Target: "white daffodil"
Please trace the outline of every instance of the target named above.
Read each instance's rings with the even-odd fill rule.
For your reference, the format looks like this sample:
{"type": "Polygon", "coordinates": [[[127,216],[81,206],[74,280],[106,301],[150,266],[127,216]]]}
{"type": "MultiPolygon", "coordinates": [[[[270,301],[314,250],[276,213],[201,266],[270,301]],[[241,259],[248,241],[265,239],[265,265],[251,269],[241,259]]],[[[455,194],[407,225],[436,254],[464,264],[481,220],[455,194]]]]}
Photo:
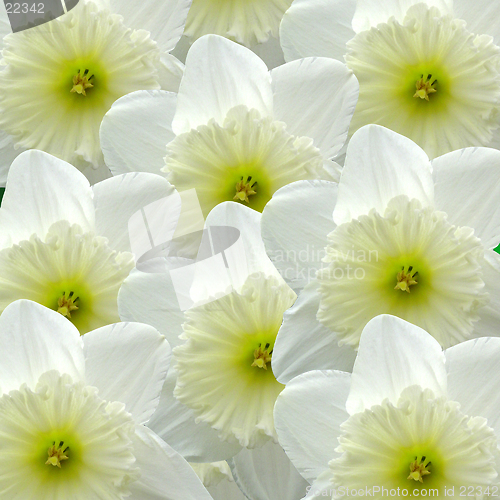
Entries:
{"type": "Polygon", "coordinates": [[[338,165],[331,161],[339,152],[347,136],[348,127],[357,99],[357,82],[351,72],[339,62],[323,58],[306,59],[281,66],[269,72],[263,62],[249,50],[220,36],[208,35],[195,42],[189,52],[178,96],[165,92],[136,92],[117,101],[106,115],[101,128],[101,139],[106,163],[114,174],[140,170],[164,174],[179,191],[195,188],[205,216],[218,203],[233,200],[260,211],[278,188],[299,179],[330,178],[338,179],[338,165]]]}
{"type": "Polygon", "coordinates": [[[249,48],[262,58],[270,69],[278,66],[284,63],[284,55],[278,38],[279,25],[286,10],[290,7],[292,0],[254,0],[250,2],[243,0],[193,0],[186,22],[186,28],[180,41],[173,52],[175,56],[184,61],[190,46],[195,40],[206,34],[216,34],[228,38],[249,48]]]}
{"type": "MultiPolygon", "coordinates": [[[[5,67],[0,73],[0,128],[14,143],[16,149],[41,149],[75,165],[94,182],[110,176],[104,164],[98,136],[100,123],[114,101],[128,93],[141,89],[177,89],[172,82],[172,58],[168,53],[180,37],[190,4],[190,0],[168,0],[158,7],[150,0],[138,4],[124,0],[98,0],[98,4],[88,0],[81,0],[76,7],[59,18],[39,26],[5,36],[1,64],[5,67]],[[146,30],[133,28],[151,28],[159,38],[158,45],[146,30]],[[159,26],[159,14],[163,16],[164,29],[159,26]]],[[[9,165],[2,161],[4,181],[9,165]]]]}
{"type": "Polygon", "coordinates": [[[293,0],[257,0],[250,2],[242,0],[211,0],[207,1],[201,0],[193,0],[187,19],[184,35],[191,39],[196,39],[206,34],[215,34],[229,38],[248,47],[266,42],[271,37],[277,38],[280,23],[284,13],[290,6],[293,0]]]}
{"type": "Polygon", "coordinates": [[[360,490],[376,499],[391,496],[426,496],[460,498],[468,494],[480,498],[499,495],[499,417],[500,401],[497,388],[500,338],[475,339],[450,348],[443,353],[438,343],[422,329],[393,316],[383,315],[370,321],[363,332],[353,374],[331,370],[306,372],[289,382],[278,398],[275,409],[275,421],[280,442],[294,465],[311,484],[306,499],[336,498],[358,494],[360,490]]]}
{"type": "Polygon", "coordinates": [[[107,326],[89,333],[82,340],[77,329],[59,314],[31,301],[21,300],[8,306],[0,317],[0,378],[2,382],[0,400],[0,498],[21,500],[90,500],[130,499],[141,500],[198,500],[211,498],[187,462],[144,425],[156,408],[170,360],[170,348],[165,338],[150,326],[136,323],[123,323],[107,326]]]}
{"type": "Polygon", "coordinates": [[[260,214],[242,205],[228,202],[215,207],[207,218],[206,227],[223,226],[239,229],[240,252],[226,259],[234,264],[230,268],[235,286],[224,295],[181,312],[179,307],[173,282],[169,274],[134,272],[125,280],[120,290],[118,301],[121,320],[145,321],[160,330],[174,347],[174,359],[164,386],[159,406],[148,425],[190,462],[212,462],[232,458],[231,465],[236,482],[247,496],[261,500],[285,499],[298,500],[304,495],[306,484],[290,463],[277,441],[272,414],[276,398],[284,386],[277,381],[271,365],[275,340],[282,321],[284,311],[292,305],[296,296],[280,277],[266,255],[259,231],[260,214]],[[260,474],[267,467],[274,467],[277,476],[260,474]]]}
{"type": "Polygon", "coordinates": [[[278,337],[272,366],[288,373],[280,381],[284,383],[292,376],[314,368],[334,368],[350,370],[362,330],[370,319],[380,314],[392,314],[424,328],[445,348],[476,336],[495,335],[493,326],[500,322],[500,256],[493,251],[500,240],[500,211],[497,200],[500,193],[500,151],[487,148],[470,148],[446,154],[429,162],[427,155],[412,141],[380,126],[370,124],[355,133],[348,147],[345,165],[339,185],[322,181],[294,183],[277,192],[264,211],[262,221],[263,237],[272,260],[296,291],[303,289],[295,306],[285,316],[284,325],[278,337]]]}
{"type": "Polygon", "coordinates": [[[29,299],[55,310],[70,320],[82,333],[118,321],[117,296],[119,288],[134,266],[129,240],[128,221],[132,214],[144,206],[173,192],[173,188],[162,178],[149,174],[131,174],[102,181],[91,188],[86,178],[72,166],[43,152],[33,150],[22,153],[14,162],[9,173],[7,187],[0,210],[0,311],[16,299],[29,299]]]}
{"type": "Polygon", "coordinates": [[[498,3],[485,0],[474,2],[467,0],[389,0],[382,2],[375,0],[346,0],[327,2],[323,0],[295,0],[285,15],[281,27],[281,38],[286,60],[309,56],[329,56],[345,61],[359,80],[360,88],[359,100],[351,127],[352,132],[369,123],[378,123],[410,138],[418,144],[433,158],[454,150],[471,146],[500,146],[496,138],[500,124],[500,27],[496,20],[498,16],[498,3]]]}

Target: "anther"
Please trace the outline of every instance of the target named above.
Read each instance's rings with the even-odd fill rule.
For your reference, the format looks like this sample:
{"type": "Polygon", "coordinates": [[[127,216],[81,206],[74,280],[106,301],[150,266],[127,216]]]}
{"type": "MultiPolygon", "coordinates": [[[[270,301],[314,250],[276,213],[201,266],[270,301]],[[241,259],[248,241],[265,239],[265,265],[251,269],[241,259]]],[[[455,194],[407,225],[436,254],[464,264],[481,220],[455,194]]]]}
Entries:
{"type": "Polygon", "coordinates": [[[270,363],[272,359],[272,354],[273,350],[269,351],[270,343],[266,343],[265,347],[263,350],[260,342],[257,349],[254,352],[254,360],[251,366],[255,366],[262,369],[267,370],[267,363],[270,363]]]}
{"type": "Polygon", "coordinates": [[[57,312],[70,319],[71,319],[71,312],[80,309],[76,303],[79,299],[79,297],[73,298],[75,292],[70,291],[67,297],[64,290],[61,295],[58,299],[58,304],[57,302],[58,307],[57,312]]]}
{"type": "Polygon", "coordinates": [[[426,462],[426,457],[422,456],[419,461],[418,457],[415,457],[415,459],[410,465],[410,473],[407,479],[412,479],[419,482],[423,483],[423,477],[432,473],[427,469],[431,464],[430,460],[426,462]]]}
{"type": "Polygon", "coordinates": [[[397,273],[396,280],[397,278],[397,283],[394,289],[398,289],[410,293],[410,287],[419,283],[415,279],[418,274],[418,272],[414,270],[413,266],[409,266],[406,272],[404,265],[401,271],[397,273]]]}
{"type": "Polygon", "coordinates": [[[44,465],[51,465],[55,467],[61,468],[61,462],[69,459],[69,456],[65,453],[67,453],[70,447],[63,448],[65,442],[61,441],[59,442],[59,446],[56,447],[55,440],[52,446],[48,450],[48,458],[44,465]]]}
{"type": "Polygon", "coordinates": [[[257,184],[256,180],[253,184],[251,184],[252,176],[247,176],[246,182],[242,176],[240,181],[236,185],[236,193],[232,200],[249,203],[249,196],[257,194],[256,190],[254,188],[257,184]]]}
{"type": "Polygon", "coordinates": [[[91,88],[94,86],[90,81],[94,75],[89,75],[90,71],[86,68],[82,74],[80,68],[75,76],[73,76],[73,86],[70,92],[77,93],[81,95],[86,96],[86,89],[91,88]]]}
{"type": "Polygon", "coordinates": [[[413,97],[416,98],[424,99],[429,102],[429,94],[438,92],[434,86],[438,83],[436,78],[431,84],[432,74],[428,74],[426,79],[424,81],[424,75],[422,74],[420,78],[416,83],[416,91],[413,97]]]}

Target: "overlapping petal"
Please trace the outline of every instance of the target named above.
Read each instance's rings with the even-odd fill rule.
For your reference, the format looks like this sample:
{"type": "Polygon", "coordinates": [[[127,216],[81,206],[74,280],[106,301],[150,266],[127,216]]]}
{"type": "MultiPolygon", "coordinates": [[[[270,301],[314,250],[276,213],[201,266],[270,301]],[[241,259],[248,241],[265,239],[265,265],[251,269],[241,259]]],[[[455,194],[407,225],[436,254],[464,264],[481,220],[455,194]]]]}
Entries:
{"type": "Polygon", "coordinates": [[[425,206],[432,206],[434,197],[430,163],[424,151],[409,139],[379,125],[367,125],[354,134],[348,145],[346,160],[339,185],[338,200],[332,217],[338,226],[374,209],[383,214],[389,201],[398,195],[406,195],[411,199],[417,199],[425,206]]]}
{"type": "Polygon", "coordinates": [[[49,371],[54,370],[68,374],[76,381],[85,380],[85,367],[82,342],[78,330],[60,314],[31,301],[21,300],[13,303],[6,308],[0,317],[0,388],[3,393],[19,388],[25,382],[30,389],[34,390],[41,375],[49,371]]]}
{"type": "Polygon", "coordinates": [[[359,351],[353,369],[351,388],[346,406],[351,415],[362,411],[387,399],[395,405],[398,401],[402,391],[407,387],[417,385],[427,389],[431,389],[436,396],[446,395],[447,380],[443,354],[440,345],[427,332],[416,326],[390,315],[380,315],[369,322],[365,328],[361,337],[359,351]]]}
{"type": "Polygon", "coordinates": [[[264,62],[249,50],[219,36],[207,35],[193,44],[186,59],[186,67],[179,91],[177,108],[173,122],[173,130],[177,135],[208,123],[212,119],[222,125],[229,109],[239,105],[245,105],[250,109],[255,109],[263,116],[272,115],[272,96],[270,75],[264,62]]]}

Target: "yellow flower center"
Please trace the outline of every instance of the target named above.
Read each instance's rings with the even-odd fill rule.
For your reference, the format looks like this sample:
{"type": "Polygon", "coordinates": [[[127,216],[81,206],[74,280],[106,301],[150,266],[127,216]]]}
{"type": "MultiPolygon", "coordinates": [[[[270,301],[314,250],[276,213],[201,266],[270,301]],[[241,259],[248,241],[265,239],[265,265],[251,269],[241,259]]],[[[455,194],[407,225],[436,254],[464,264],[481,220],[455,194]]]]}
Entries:
{"type": "Polygon", "coordinates": [[[64,446],[64,442],[60,441],[58,446],[56,446],[56,442],[53,442],[53,444],[48,450],[48,458],[45,464],[47,465],[51,465],[55,467],[61,468],[61,462],[69,459],[68,455],[67,455],[69,448],[64,446]]]}
{"type": "Polygon", "coordinates": [[[245,182],[242,176],[241,179],[236,185],[236,193],[233,200],[243,202],[249,202],[249,197],[258,193],[254,189],[258,182],[251,182],[253,177],[248,176],[245,182]]]}
{"type": "Polygon", "coordinates": [[[85,69],[83,73],[79,69],[77,74],[73,76],[73,86],[70,92],[77,93],[81,95],[86,96],[86,89],[91,88],[94,86],[90,81],[95,76],[90,73],[88,69],[85,69]]]}
{"type": "Polygon", "coordinates": [[[410,473],[407,479],[417,481],[423,484],[423,476],[429,475],[431,472],[427,469],[431,464],[430,460],[426,460],[426,455],[421,457],[415,457],[415,459],[410,465],[410,473]]]}
{"type": "Polygon", "coordinates": [[[68,318],[71,318],[71,312],[78,309],[76,303],[79,299],[79,297],[74,297],[74,292],[71,290],[67,296],[65,290],[58,299],[58,307],[57,312],[68,318]]]}
{"type": "Polygon", "coordinates": [[[408,266],[407,271],[404,266],[401,271],[397,275],[397,283],[394,289],[398,289],[410,293],[410,287],[418,283],[415,279],[418,272],[414,270],[413,266],[408,266]]]}
{"type": "Polygon", "coordinates": [[[435,87],[437,84],[437,79],[432,80],[432,75],[428,73],[427,78],[424,79],[424,75],[421,75],[421,77],[416,83],[416,91],[413,97],[416,98],[424,99],[429,102],[429,94],[436,93],[437,91],[435,87]]]}
{"type": "Polygon", "coordinates": [[[267,370],[267,364],[271,362],[273,349],[269,350],[271,344],[266,343],[263,350],[260,343],[258,347],[254,352],[254,360],[251,366],[255,366],[262,369],[267,370]]]}

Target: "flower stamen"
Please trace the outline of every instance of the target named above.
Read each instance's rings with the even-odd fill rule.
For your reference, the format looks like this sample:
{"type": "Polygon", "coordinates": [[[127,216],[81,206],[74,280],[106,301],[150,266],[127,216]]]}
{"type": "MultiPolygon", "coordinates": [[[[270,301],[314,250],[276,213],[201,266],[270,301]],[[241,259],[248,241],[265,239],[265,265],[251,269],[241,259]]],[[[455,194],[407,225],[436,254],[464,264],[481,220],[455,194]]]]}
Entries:
{"type": "Polygon", "coordinates": [[[70,458],[65,454],[69,451],[69,447],[64,447],[64,442],[60,441],[58,446],[56,446],[56,442],[53,442],[53,444],[48,450],[48,458],[44,465],[51,465],[55,467],[61,468],[61,462],[70,458]]]}
{"type": "Polygon", "coordinates": [[[429,94],[436,93],[437,91],[435,87],[437,83],[437,79],[431,82],[432,76],[431,74],[428,74],[426,79],[424,79],[424,75],[421,75],[421,77],[416,83],[416,91],[413,97],[416,98],[424,99],[429,102],[429,94]]]}
{"type": "Polygon", "coordinates": [[[260,343],[258,347],[254,352],[254,360],[251,366],[255,366],[262,369],[267,370],[267,363],[271,363],[273,349],[269,350],[271,344],[266,343],[265,347],[263,350],[260,343]]]}
{"type": "Polygon", "coordinates": [[[410,465],[410,473],[407,479],[412,479],[419,482],[423,483],[423,476],[428,475],[431,473],[427,468],[432,464],[428,459],[427,461],[425,456],[419,457],[415,457],[415,459],[410,465]]]}
{"type": "Polygon", "coordinates": [[[397,275],[397,283],[394,289],[398,289],[410,293],[410,287],[419,283],[415,279],[418,272],[414,270],[413,266],[409,266],[406,272],[404,266],[401,271],[397,275]]]}
{"type": "Polygon", "coordinates": [[[80,308],[75,304],[79,299],[79,297],[74,297],[74,292],[71,290],[67,297],[65,290],[58,299],[58,307],[57,312],[68,318],[71,318],[71,312],[80,308]]]}
{"type": "Polygon", "coordinates": [[[252,176],[248,176],[246,181],[244,181],[244,177],[241,177],[241,179],[236,185],[236,193],[233,200],[243,202],[243,201],[249,203],[249,196],[257,194],[254,188],[257,184],[257,182],[251,183],[252,176]]]}
{"type": "Polygon", "coordinates": [[[77,93],[81,95],[86,96],[86,89],[91,88],[94,86],[90,81],[94,76],[93,74],[90,74],[88,69],[84,69],[83,75],[80,69],[77,74],[73,76],[73,86],[70,92],[77,93]]]}

